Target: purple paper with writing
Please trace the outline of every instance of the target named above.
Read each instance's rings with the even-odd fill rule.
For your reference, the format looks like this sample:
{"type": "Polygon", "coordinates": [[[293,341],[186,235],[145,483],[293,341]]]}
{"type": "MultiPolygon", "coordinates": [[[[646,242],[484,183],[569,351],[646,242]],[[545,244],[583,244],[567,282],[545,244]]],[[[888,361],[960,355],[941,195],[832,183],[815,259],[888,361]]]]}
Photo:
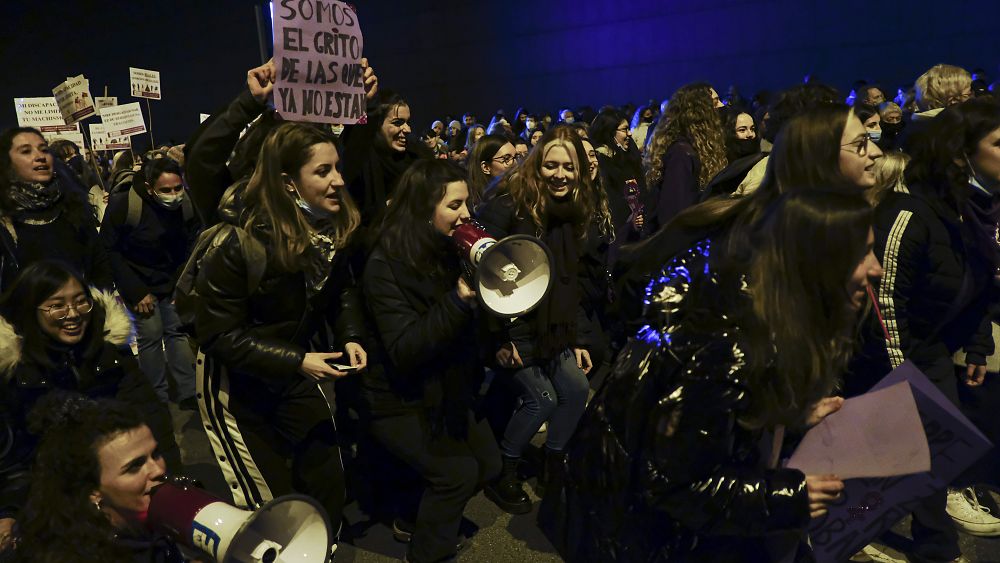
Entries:
{"type": "Polygon", "coordinates": [[[366,108],[362,71],[360,63],[363,49],[363,38],[356,12],[349,4],[335,0],[312,0],[308,2],[274,1],[273,13],[274,60],[277,76],[273,93],[273,103],[279,114],[287,120],[339,124],[355,124],[364,113],[366,108]]]}
{"type": "Polygon", "coordinates": [[[931,471],[898,477],[853,479],[846,480],[844,494],[823,517],[813,520],[809,530],[811,544],[819,563],[838,563],[846,560],[909,513],[926,496],[944,488],[956,477],[990,449],[992,444],[929,379],[908,360],[894,370],[872,389],[879,390],[903,381],[909,381],[927,438],[931,456],[931,471]]]}

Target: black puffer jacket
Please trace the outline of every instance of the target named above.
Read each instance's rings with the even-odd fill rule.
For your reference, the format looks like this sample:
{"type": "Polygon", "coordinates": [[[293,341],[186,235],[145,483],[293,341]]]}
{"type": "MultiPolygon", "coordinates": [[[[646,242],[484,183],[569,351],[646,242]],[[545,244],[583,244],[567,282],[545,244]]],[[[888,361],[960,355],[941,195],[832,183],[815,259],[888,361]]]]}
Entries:
{"type": "MultiPolygon", "coordinates": [[[[872,315],[864,333],[864,351],[856,357],[847,381],[847,391],[852,394],[863,392],[905,360],[911,360],[952,399],[957,401],[952,355],[960,348],[965,348],[968,364],[985,365],[994,348],[991,329],[992,311],[998,297],[992,269],[979,255],[958,210],[945,203],[926,186],[917,185],[891,192],[876,210],[874,251],[886,271],[878,287],[878,303],[885,322],[884,330],[876,315],[872,315]]],[[[980,194],[972,197],[982,199],[984,207],[989,205],[987,196],[980,194]]]]}
{"type": "Polygon", "coordinates": [[[21,338],[7,321],[0,317],[0,377],[4,378],[0,390],[0,418],[10,431],[3,440],[0,459],[0,517],[10,517],[27,497],[28,475],[39,438],[27,431],[27,416],[40,398],[56,390],[77,392],[92,398],[114,398],[135,407],[149,426],[158,442],[170,471],[181,471],[180,452],[174,437],[172,423],[167,406],[159,401],[151,385],[126,346],[132,327],[128,313],[108,294],[95,292],[95,307],[103,307],[105,314],[103,346],[93,351],[72,349],[51,351],[54,368],[46,368],[21,357],[21,338]]]}
{"type": "Polygon", "coordinates": [[[438,413],[428,413],[436,424],[446,408],[454,409],[464,417],[483,378],[483,369],[480,361],[477,325],[472,307],[459,299],[455,289],[459,273],[457,262],[443,273],[426,272],[390,258],[377,246],[368,260],[363,277],[363,286],[366,300],[375,329],[375,346],[368,371],[363,377],[364,394],[373,416],[391,415],[409,411],[438,410],[438,413]]]}
{"type": "MultiPolygon", "coordinates": [[[[565,495],[547,495],[542,513],[558,516],[542,523],[567,561],[620,562],[753,562],[778,560],[764,534],[802,531],[810,520],[805,476],[795,469],[768,469],[760,454],[761,431],[750,430],[739,422],[750,404],[745,339],[751,305],[738,276],[721,278],[711,258],[711,244],[707,239],[680,254],[657,274],[652,301],[644,319],[649,326],[624,348],[609,379],[590,403],[567,450],[568,471],[565,495]],[[552,499],[564,499],[556,510],[550,510],[552,499]]],[[[795,561],[811,560],[808,548],[798,544],[795,561]]]]}

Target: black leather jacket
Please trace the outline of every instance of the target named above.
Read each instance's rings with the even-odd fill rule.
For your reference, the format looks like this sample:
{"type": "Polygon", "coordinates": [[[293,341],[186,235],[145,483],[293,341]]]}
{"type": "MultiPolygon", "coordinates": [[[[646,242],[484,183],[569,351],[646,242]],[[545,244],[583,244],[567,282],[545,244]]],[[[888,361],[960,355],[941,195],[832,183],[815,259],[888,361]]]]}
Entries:
{"type": "Polygon", "coordinates": [[[321,291],[308,298],[303,272],[286,272],[274,262],[267,233],[255,228],[252,233],[268,250],[264,277],[251,295],[247,284],[248,268],[237,237],[234,232],[214,251],[206,252],[195,282],[199,296],[195,318],[195,333],[203,351],[222,362],[232,375],[249,375],[277,390],[299,380],[298,370],[314,336],[320,333],[325,318],[333,329],[338,351],[348,342],[363,343],[365,331],[359,292],[351,264],[353,253],[350,248],[339,250],[334,257],[329,278],[321,291]]]}
{"type": "Polygon", "coordinates": [[[710,257],[711,243],[705,240],[677,256],[654,279],[644,320],[648,323],[623,350],[609,379],[591,402],[568,448],[568,472],[563,519],[555,523],[555,541],[568,561],[713,561],[753,562],[776,560],[772,542],[764,536],[778,532],[792,535],[791,550],[799,552],[795,560],[809,560],[812,556],[794,535],[809,523],[808,498],[804,475],[796,469],[768,469],[760,453],[763,431],[749,429],[740,422],[750,403],[750,390],[745,384],[747,360],[742,336],[750,304],[740,279],[721,280],[710,257]]]}

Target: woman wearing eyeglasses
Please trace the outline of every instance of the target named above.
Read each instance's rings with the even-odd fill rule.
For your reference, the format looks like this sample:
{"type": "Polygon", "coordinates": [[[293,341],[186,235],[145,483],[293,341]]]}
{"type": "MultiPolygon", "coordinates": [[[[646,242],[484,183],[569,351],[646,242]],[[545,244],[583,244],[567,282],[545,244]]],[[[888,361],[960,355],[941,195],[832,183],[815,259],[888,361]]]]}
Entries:
{"type": "MultiPolygon", "coordinates": [[[[997,228],[1000,218],[1000,104],[989,99],[976,99],[949,107],[928,123],[924,133],[911,139],[911,160],[904,173],[905,185],[898,185],[885,195],[875,211],[875,253],[887,267],[876,294],[882,314],[888,321],[883,329],[874,318],[862,335],[865,345],[845,384],[849,394],[861,393],[902,362],[912,361],[956,404],[961,386],[979,387],[986,377],[986,359],[994,350],[990,312],[996,301],[996,275],[1000,266],[1000,245],[997,228]],[[961,347],[966,352],[957,374],[952,357],[961,347]]],[[[960,557],[956,527],[974,535],[994,536],[1000,534],[1000,520],[981,507],[972,487],[934,494],[915,510],[913,523],[914,551],[908,555],[911,561],[944,562],[960,557]]]]}
{"type": "Polygon", "coordinates": [[[116,398],[139,409],[149,424],[171,471],[181,468],[179,450],[175,441],[169,413],[138,366],[126,344],[133,327],[128,312],[111,295],[90,288],[80,275],[64,264],[52,261],[39,261],[25,268],[0,299],[0,397],[0,415],[12,430],[7,451],[0,459],[0,534],[10,525],[27,492],[27,479],[38,438],[27,431],[26,417],[39,398],[58,390],[76,391],[91,398],[116,398]]]}
{"type": "Polygon", "coordinates": [[[468,182],[469,195],[468,204],[470,209],[474,209],[482,199],[488,185],[496,178],[501,176],[517,163],[516,150],[504,135],[493,134],[482,137],[472,150],[472,154],[468,162],[468,182]]]}
{"type": "Polygon", "coordinates": [[[720,197],[712,198],[681,213],[672,223],[640,243],[623,249],[619,255],[619,274],[616,278],[618,303],[625,319],[638,318],[642,309],[642,295],[652,274],[667,261],[703,238],[746,227],[758,220],[766,208],[783,193],[800,190],[829,189],[850,193],[861,193],[876,186],[875,165],[883,153],[871,139],[864,125],[848,106],[841,104],[829,104],[814,108],[791,119],[781,130],[770,155],[765,177],[757,189],[743,197],[720,197]]]}

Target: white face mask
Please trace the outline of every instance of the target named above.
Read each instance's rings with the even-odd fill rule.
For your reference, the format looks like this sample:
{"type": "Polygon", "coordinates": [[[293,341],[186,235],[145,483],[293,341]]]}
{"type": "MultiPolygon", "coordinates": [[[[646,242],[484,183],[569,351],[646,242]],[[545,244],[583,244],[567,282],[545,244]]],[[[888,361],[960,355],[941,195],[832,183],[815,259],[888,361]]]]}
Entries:
{"type": "Polygon", "coordinates": [[[163,194],[155,191],[155,195],[160,204],[167,209],[174,210],[180,207],[184,198],[184,193],[182,190],[181,192],[169,194],[163,194]]]}
{"type": "Polygon", "coordinates": [[[315,208],[302,198],[295,187],[293,192],[291,194],[294,199],[296,204],[303,212],[306,216],[306,218],[312,221],[322,221],[330,219],[334,214],[324,209],[315,208]]]}
{"type": "Polygon", "coordinates": [[[992,190],[984,185],[982,181],[979,178],[970,160],[966,155],[966,159],[970,172],[968,183],[974,188],[979,190],[988,195],[993,195],[993,191],[996,190],[996,187],[992,190]]]}

